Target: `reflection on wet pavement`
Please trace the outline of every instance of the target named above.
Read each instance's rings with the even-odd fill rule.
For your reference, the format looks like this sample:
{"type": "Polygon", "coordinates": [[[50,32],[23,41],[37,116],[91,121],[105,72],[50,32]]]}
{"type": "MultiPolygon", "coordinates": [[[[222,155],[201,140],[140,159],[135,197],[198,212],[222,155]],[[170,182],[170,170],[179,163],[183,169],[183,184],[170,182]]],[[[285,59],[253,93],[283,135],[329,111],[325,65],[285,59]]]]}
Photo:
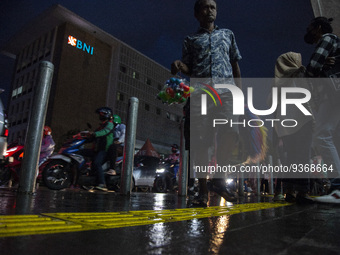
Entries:
{"type": "Polygon", "coordinates": [[[129,198],[116,193],[95,192],[91,193],[81,190],[50,191],[40,187],[37,193],[31,196],[18,194],[12,189],[0,188],[0,249],[7,254],[37,254],[37,251],[42,250],[49,254],[96,254],[100,253],[117,254],[252,254],[338,254],[340,247],[339,241],[340,207],[324,205],[302,206],[270,203],[270,198],[262,197],[247,198],[237,204],[229,203],[219,197],[212,194],[208,208],[191,207],[190,201],[172,194],[133,193],[129,198]]]}

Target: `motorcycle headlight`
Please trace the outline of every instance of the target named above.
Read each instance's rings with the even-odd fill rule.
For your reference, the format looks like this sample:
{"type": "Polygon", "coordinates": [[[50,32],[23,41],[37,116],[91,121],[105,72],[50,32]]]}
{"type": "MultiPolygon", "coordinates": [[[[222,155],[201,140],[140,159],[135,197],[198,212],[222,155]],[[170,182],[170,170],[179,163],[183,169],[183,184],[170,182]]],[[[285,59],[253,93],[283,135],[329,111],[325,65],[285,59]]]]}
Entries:
{"type": "Polygon", "coordinates": [[[161,169],[156,169],[156,173],[164,173],[165,172],[165,168],[159,168],[161,169]]]}
{"type": "Polygon", "coordinates": [[[231,184],[233,181],[233,179],[226,179],[226,183],[229,184],[231,184]]]}

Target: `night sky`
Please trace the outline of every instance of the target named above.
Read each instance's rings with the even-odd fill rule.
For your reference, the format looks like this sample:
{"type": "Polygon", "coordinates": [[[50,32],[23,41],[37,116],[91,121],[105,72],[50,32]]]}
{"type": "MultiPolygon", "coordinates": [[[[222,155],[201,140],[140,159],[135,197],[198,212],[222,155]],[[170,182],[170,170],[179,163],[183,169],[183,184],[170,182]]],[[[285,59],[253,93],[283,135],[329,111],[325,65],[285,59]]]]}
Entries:
{"type": "MultiPolygon", "coordinates": [[[[193,15],[193,7],[195,0],[116,0],[112,1],[68,0],[55,1],[51,0],[0,0],[0,49],[8,39],[32,19],[54,4],[60,4],[88,21],[139,51],[169,69],[172,61],[181,57],[182,42],[185,36],[196,31],[199,26],[193,15]]],[[[243,77],[273,77],[276,58],[283,53],[293,51],[301,53],[305,65],[313,51],[313,47],[304,43],[303,38],[306,28],[313,16],[310,0],[218,0],[218,13],[216,23],[220,28],[229,28],[234,32],[239,49],[243,58],[239,63],[243,77]]],[[[11,79],[11,75],[14,67],[14,60],[0,54],[0,88],[4,88],[8,92],[1,95],[2,100],[6,102],[11,79]]]]}

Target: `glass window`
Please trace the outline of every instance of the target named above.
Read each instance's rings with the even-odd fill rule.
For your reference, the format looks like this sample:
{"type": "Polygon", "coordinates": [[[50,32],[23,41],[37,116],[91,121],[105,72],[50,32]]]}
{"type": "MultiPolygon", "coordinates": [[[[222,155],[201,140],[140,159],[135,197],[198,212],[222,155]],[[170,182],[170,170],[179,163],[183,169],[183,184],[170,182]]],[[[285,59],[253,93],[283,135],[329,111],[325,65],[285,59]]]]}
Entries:
{"type": "Polygon", "coordinates": [[[120,71],[124,73],[128,72],[127,71],[127,68],[124,66],[120,66],[120,71]]]}

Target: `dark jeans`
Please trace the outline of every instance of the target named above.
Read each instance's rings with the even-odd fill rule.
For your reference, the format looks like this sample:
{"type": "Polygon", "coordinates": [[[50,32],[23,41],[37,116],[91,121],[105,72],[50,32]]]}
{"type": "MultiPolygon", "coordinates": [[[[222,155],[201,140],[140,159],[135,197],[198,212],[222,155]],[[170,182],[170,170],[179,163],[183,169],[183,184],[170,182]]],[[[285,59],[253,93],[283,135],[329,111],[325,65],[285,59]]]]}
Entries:
{"type": "Polygon", "coordinates": [[[260,191],[263,192],[269,193],[269,181],[266,179],[261,179],[261,184],[260,191]]]}
{"type": "Polygon", "coordinates": [[[110,169],[115,169],[115,164],[118,154],[121,153],[122,155],[123,151],[123,146],[120,144],[113,144],[109,147],[108,154],[108,158],[110,162],[110,169]]]}
{"type": "Polygon", "coordinates": [[[103,170],[102,165],[105,161],[107,156],[107,152],[104,150],[100,151],[99,151],[96,153],[92,163],[93,164],[93,168],[96,172],[97,171],[98,184],[105,184],[105,179],[103,170]]]}

